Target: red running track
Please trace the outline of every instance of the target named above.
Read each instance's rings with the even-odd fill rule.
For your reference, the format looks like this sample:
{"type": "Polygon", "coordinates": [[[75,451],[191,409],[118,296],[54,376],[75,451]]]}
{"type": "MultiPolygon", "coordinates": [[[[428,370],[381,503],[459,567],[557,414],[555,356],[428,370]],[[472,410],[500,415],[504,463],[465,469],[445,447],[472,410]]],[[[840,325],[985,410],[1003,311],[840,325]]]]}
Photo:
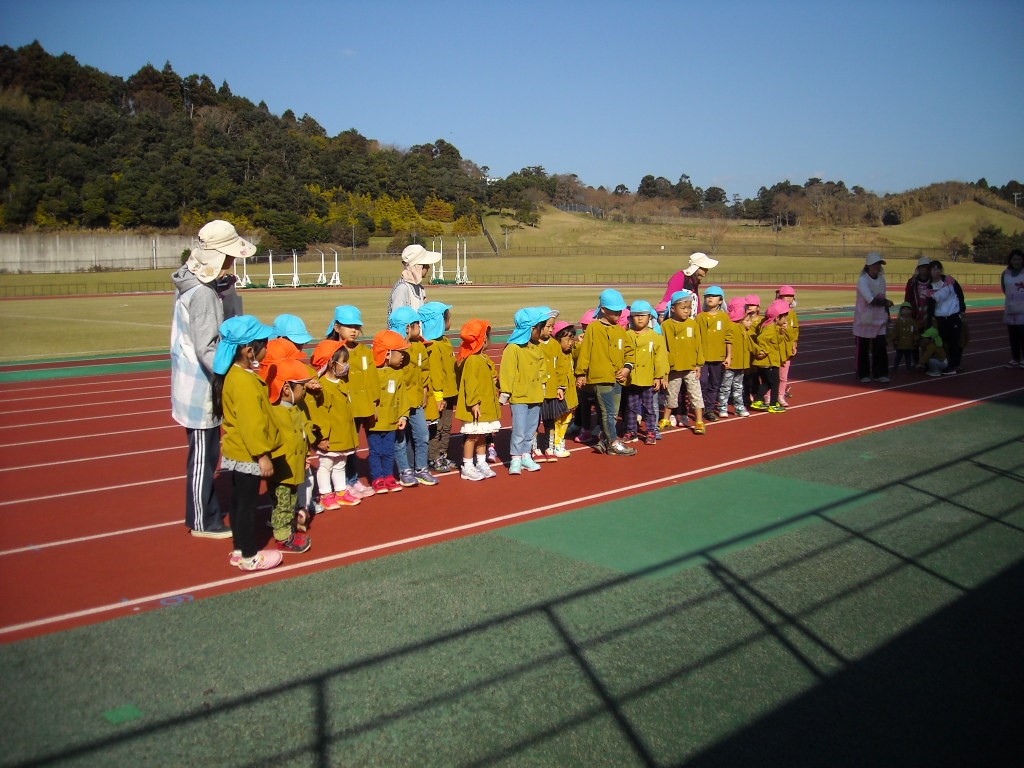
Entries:
{"type": "Polygon", "coordinates": [[[315,546],[305,555],[288,555],[283,566],[268,572],[242,573],[227,563],[231,540],[196,540],[183,526],[185,434],[169,417],[169,376],[167,371],[0,385],[0,512],[9,520],[0,550],[0,641],[4,642],[260,585],[642,492],[741,467],[1024,391],[1024,370],[1005,369],[1007,342],[999,311],[971,312],[971,344],[965,356],[966,374],[936,379],[898,372],[890,385],[857,385],[852,374],[853,342],[848,322],[803,323],[799,355],[794,359],[791,408],[783,415],[764,414],[709,423],[706,436],[671,429],[657,446],[640,446],[636,457],[607,457],[576,445],[572,458],[544,466],[541,472],[511,478],[499,467],[497,479],[472,484],[448,474],[438,486],[371,498],[357,507],[323,514],[310,531],[315,546]]]}

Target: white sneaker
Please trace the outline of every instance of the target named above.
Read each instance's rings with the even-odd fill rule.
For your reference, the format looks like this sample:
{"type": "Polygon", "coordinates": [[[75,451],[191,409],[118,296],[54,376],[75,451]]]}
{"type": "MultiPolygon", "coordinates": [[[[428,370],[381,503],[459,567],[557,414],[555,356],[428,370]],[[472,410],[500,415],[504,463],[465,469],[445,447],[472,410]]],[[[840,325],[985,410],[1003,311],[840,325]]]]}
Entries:
{"type": "Polygon", "coordinates": [[[877,377],[876,381],[880,383],[888,383],[892,380],[887,376],[877,377]]]}
{"type": "Polygon", "coordinates": [[[482,475],[483,475],[484,479],[488,479],[496,477],[497,475],[486,462],[482,462],[475,465],[482,475]]]}
{"type": "Polygon", "coordinates": [[[719,418],[728,418],[729,414],[727,409],[719,409],[717,413],[719,418]]]}
{"type": "Polygon", "coordinates": [[[676,427],[677,425],[677,417],[674,415],[670,415],[669,419],[671,427],[676,427]]]}
{"type": "Polygon", "coordinates": [[[477,481],[481,481],[487,478],[485,476],[476,465],[465,465],[464,463],[460,469],[460,476],[462,480],[477,481]]]}

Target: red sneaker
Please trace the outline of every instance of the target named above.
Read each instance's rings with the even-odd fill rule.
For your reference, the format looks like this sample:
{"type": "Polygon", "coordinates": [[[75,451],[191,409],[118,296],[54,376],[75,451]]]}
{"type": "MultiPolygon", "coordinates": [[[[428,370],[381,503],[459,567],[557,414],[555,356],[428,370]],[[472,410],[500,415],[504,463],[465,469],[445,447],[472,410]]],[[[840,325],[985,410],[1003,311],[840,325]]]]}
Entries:
{"type": "Polygon", "coordinates": [[[377,494],[381,494],[388,493],[389,489],[387,486],[386,479],[384,478],[379,478],[372,481],[372,490],[377,494]]]}
{"type": "Polygon", "coordinates": [[[384,480],[386,492],[400,492],[404,490],[404,487],[392,476],[387,476],[384,480]]]}

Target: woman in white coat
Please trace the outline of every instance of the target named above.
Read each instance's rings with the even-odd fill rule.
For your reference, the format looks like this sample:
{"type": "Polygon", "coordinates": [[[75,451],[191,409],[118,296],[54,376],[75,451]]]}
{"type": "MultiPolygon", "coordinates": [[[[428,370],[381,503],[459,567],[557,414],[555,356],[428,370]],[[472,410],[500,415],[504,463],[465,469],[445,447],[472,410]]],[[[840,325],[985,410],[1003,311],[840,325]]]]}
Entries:
{"type": "Polygon", "coordinates": [[[872,252],[868,254],[858,282],[853,327],[857,350],[856,357],[857,377],[861,383],[879,382],[886,383],[890,381],[888,374],[888,360],[886,338],[889,310],[894,303],[886,297],[886,282],[883,269],[885,262],[881,254],[872,252]]]}

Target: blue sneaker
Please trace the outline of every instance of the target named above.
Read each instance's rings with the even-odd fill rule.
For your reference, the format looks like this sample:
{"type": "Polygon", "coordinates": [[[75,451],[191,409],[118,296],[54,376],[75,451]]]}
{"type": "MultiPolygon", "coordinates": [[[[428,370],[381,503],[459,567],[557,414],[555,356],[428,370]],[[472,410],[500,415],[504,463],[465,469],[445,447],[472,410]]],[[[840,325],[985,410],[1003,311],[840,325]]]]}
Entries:
{"type": "Polygon", "coordinates": [[[416,471],[414,476],[418,484],[421,485],[430,486],[437,485],[440,481],[435,477],[425,468],[416,471]]]}
{"type": "Polygon", "coordinates": [[[541,467],[533,458],[530,454],[523,454],[521,458],[521,464],[522,468],[530,472],[540,471],[541,467]]]}

